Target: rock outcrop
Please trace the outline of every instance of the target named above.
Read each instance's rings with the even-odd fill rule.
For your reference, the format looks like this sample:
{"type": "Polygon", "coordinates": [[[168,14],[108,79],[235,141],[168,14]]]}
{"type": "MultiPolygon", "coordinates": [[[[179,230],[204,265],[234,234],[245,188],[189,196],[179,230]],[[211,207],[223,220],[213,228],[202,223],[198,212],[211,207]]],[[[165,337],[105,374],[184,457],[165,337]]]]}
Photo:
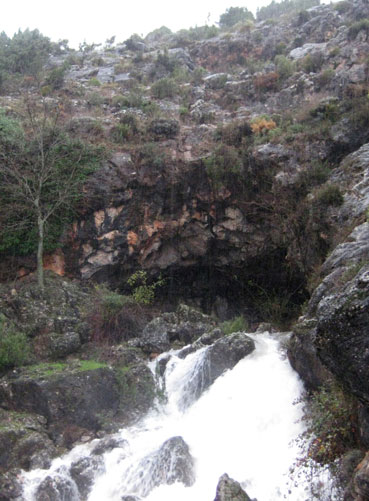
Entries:
{"type": "Polygon", "coordinates": [[[252,501],[250,497],[246,493],[238,482],[232,479],[226,474],[225,474],[220,477],[217,487],[216,494],[214,501],[252,501]]]}

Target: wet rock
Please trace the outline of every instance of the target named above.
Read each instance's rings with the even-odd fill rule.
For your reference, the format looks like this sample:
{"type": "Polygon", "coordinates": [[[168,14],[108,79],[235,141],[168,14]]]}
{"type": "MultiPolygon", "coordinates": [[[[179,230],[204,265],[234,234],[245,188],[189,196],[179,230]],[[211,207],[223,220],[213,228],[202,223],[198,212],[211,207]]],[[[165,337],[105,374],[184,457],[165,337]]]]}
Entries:
{"type": "Polygon", "coordinates": [[[146,413],[153,404],[156,394],[155,380],[151,371],[146,365],[142,364],[120,373],[119,382],[121,396],[120,401],[120,413],[125,421],[128,422],[133,420],[146,413]]]}
{"type": "Polygon", "coordinates": [[[0,473],[0,501],[10,501],[14,499],[19,501],[21,498],[22,490],[22,486],[19,481],[19,470],[14,470],[4,473],[0,473]]]}
{"type": "Polygon", "coordinates": [[[255,347],[254,341],[243,333],[234,333],[217,341],[207,349],[206,355],[208,366],[208,385],[212,384],[225,370],[233,368],[240,360],[254,351],[255,347]]]}
{"type": "Polygon", "coordinates": [[[23,376],[9,382],[0,384],[0,399],[11,408],[20,411],[40,413],[47,418],[50,425],[64,428],[67,424],[72,424],[93,430],[98,430],[101,426],[102,416],[113,415],[117,412],[119,404],[119,392],[118,385],[114,370],[106,367],[89,370],[80,370],[66,365],[60,369],[51,367],[50,374],[35,374],[25,372],[23,376]]]}
{"type": "Polygon", "coordinates": [[[227,474],[223,474],[220,478],[217,486],[216,495],[214,501],[252,501],[250,497],[246,493],[238,482],[230,478],[227,474]]]}
{"type": "Polygon", "coordinates": [[[53,476],[47,476],[40,484],[37,489],[35,494],[35,498],[39,501],[63,501],[68,500],[72,501],[78,499],[78,491],[76,486],[72,480],[66,476],[60,474],[56,474],[53,476]]]}
{"type": "Polygon", "coordinates": [[[318,356],[314,341],[316,336],[315,329],[301,323],[295,327],[296,331],[292,335],[288,343],[288,355],[291,365],[302,378],[307,388],[313,390],[317,390],[320,386],[326,382],[329,376],[329,372],[324,366],[318,356]]]}
{"type": "Polygon", "coordinates": [[[1,411],[0,416],[0,468],[4,471],[14,467],[20,467],[27,470],[31,468],[48,468],[55,453],[55,448],[46,431],[46,420],[41,416],[34,416],[30,414],[20,414],[13,412],[1,411]]]}
{"type": "Polygon", "coordinates": [[[125,446],[128,442],[120,437],[121,436],[107,436],[100,440],[91,451],[91,454],[96,455],[100,455],[110,451],[116,448],[125,446]]]}
{"type": "Polygon", "coordinates": [[[192,486],[195,480],[194,469],[194,461],[190,453],[189,448],[182,437],[177,436],[169,439],[157,450],[142,460],[140,467],[143,473],[138,490],[141,496],[146,496],[153,488],[163,484],[171,485],[176,482],[181,482],[187,487],[192,486]]]}
{"type": "Polygon", "coordinates": [[[145,353],[160,353],[169,350],[171,343],[177,341],[183,344],[187,344],[192,342],[197,339],[206,332],[210,332],[214,326],[214,320],[210,317],[186,305],[182,304],[178,306],[176,313],[165,313],[161,316],[154,319],[144,328],[142,335],[137,343],[138,346],[142,348],[145,353]]]}
{"type": "Polygon", "coordinates": [[[136,496],[127,495],[129,496],[125,496],[121,497],[121,501],[140,501],[141,498],[140,498],[136,496]]]}
{"type": "Polygon", "coordinates": [[[346,494],[345,500],[362,501],[369,499],[369,453],[367,453],[365,457],[357,467],[356,472],[352,480],[351,489],[349,489],[349,493],[352,497],[348,497],[348,492],[344,493],[346,494]]]}
{"type": "Polygon", "coordinates": [[[88,495],[95,480],[96,476],[104,473],[105,469],[104,464],[102,458],[94,456],[95,457],[87,457],[83,458],[71,464],[70,473],[72,478],[75,482],[77,486],[81,499],[83,500],[87,499],[88,495]]]}

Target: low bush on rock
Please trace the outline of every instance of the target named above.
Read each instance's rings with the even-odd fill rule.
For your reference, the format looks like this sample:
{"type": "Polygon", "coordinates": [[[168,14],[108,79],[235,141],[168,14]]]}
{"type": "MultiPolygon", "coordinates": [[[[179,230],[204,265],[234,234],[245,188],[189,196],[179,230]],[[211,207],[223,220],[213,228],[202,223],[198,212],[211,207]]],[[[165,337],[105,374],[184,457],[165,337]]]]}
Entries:
{"type": "Polygon", "coordinates": [[[28,358],[30,350],[28,341],[26,336],[24,333],[18,332],[14,325],[6,320],[5,316],[0,314],[0,371],[19,366],[23,364],[28,358]]]}
{"type": "Polygon", "coordinates": [[[227,335],[231,334],[235,332],[247,332],[248,328],[249,328],[248,323],[243,316],[238,316],[234,318],[234,319],[223,322],[220,326],[224,334],[227,335]]]}

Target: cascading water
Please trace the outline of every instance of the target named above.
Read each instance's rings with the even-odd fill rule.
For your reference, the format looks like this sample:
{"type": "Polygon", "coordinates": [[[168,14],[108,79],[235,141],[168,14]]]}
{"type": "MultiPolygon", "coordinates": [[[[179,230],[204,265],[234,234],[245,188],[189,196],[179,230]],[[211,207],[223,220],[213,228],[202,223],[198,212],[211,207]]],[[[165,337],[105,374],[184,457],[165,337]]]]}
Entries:
{"type": "MultiPolygon", "coordinates": [[[[224,473],[240,482],[249,495],[260,501],[283,499],[294,501],[312,500],[308,478],[303,476],[297,485],[290,480],[289,470],[301,452],[295,440],[304,429],[301,404],[296,403],[303,390],[302,384],[279,348],[278,340],[267,333],[250,335],[255,341],[256,350],[220,377],[202,394],[207,368],[205,347],[180,360],[174,352],[166,366],[164,388],[168,398],[138,424],[120,432],[120,446],[104,454],[88,496],[89,501],[117,501],[123,499],[144,499],[148,501],[213,501],[218,478],[224,473]]],[[[48,477],[61,481],[68,487],[60,490],[60,500],[75,501],[81,499],[75,484],[69,476],[70,466],[83,457],[90,457],[95,441],[91,444],[77,447],[64,457],[55,460],[50,470],[34,470],[24,475],[24,500],[37,501],[37,486],[48,477]]]]}

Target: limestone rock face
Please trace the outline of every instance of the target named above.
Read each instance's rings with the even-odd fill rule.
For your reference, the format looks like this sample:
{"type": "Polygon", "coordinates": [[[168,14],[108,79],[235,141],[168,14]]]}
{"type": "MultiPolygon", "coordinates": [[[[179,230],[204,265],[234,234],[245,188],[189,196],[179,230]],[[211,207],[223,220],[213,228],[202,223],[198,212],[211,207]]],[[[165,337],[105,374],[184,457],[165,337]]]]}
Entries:
{"type": "Polygon", "coordinates": [[[217,487],[216,494],[214,501],[252,501],[250,497],[246,493],[238,482],[232,479],[226,474],[225,474],[220,477],[217,487]]]}

